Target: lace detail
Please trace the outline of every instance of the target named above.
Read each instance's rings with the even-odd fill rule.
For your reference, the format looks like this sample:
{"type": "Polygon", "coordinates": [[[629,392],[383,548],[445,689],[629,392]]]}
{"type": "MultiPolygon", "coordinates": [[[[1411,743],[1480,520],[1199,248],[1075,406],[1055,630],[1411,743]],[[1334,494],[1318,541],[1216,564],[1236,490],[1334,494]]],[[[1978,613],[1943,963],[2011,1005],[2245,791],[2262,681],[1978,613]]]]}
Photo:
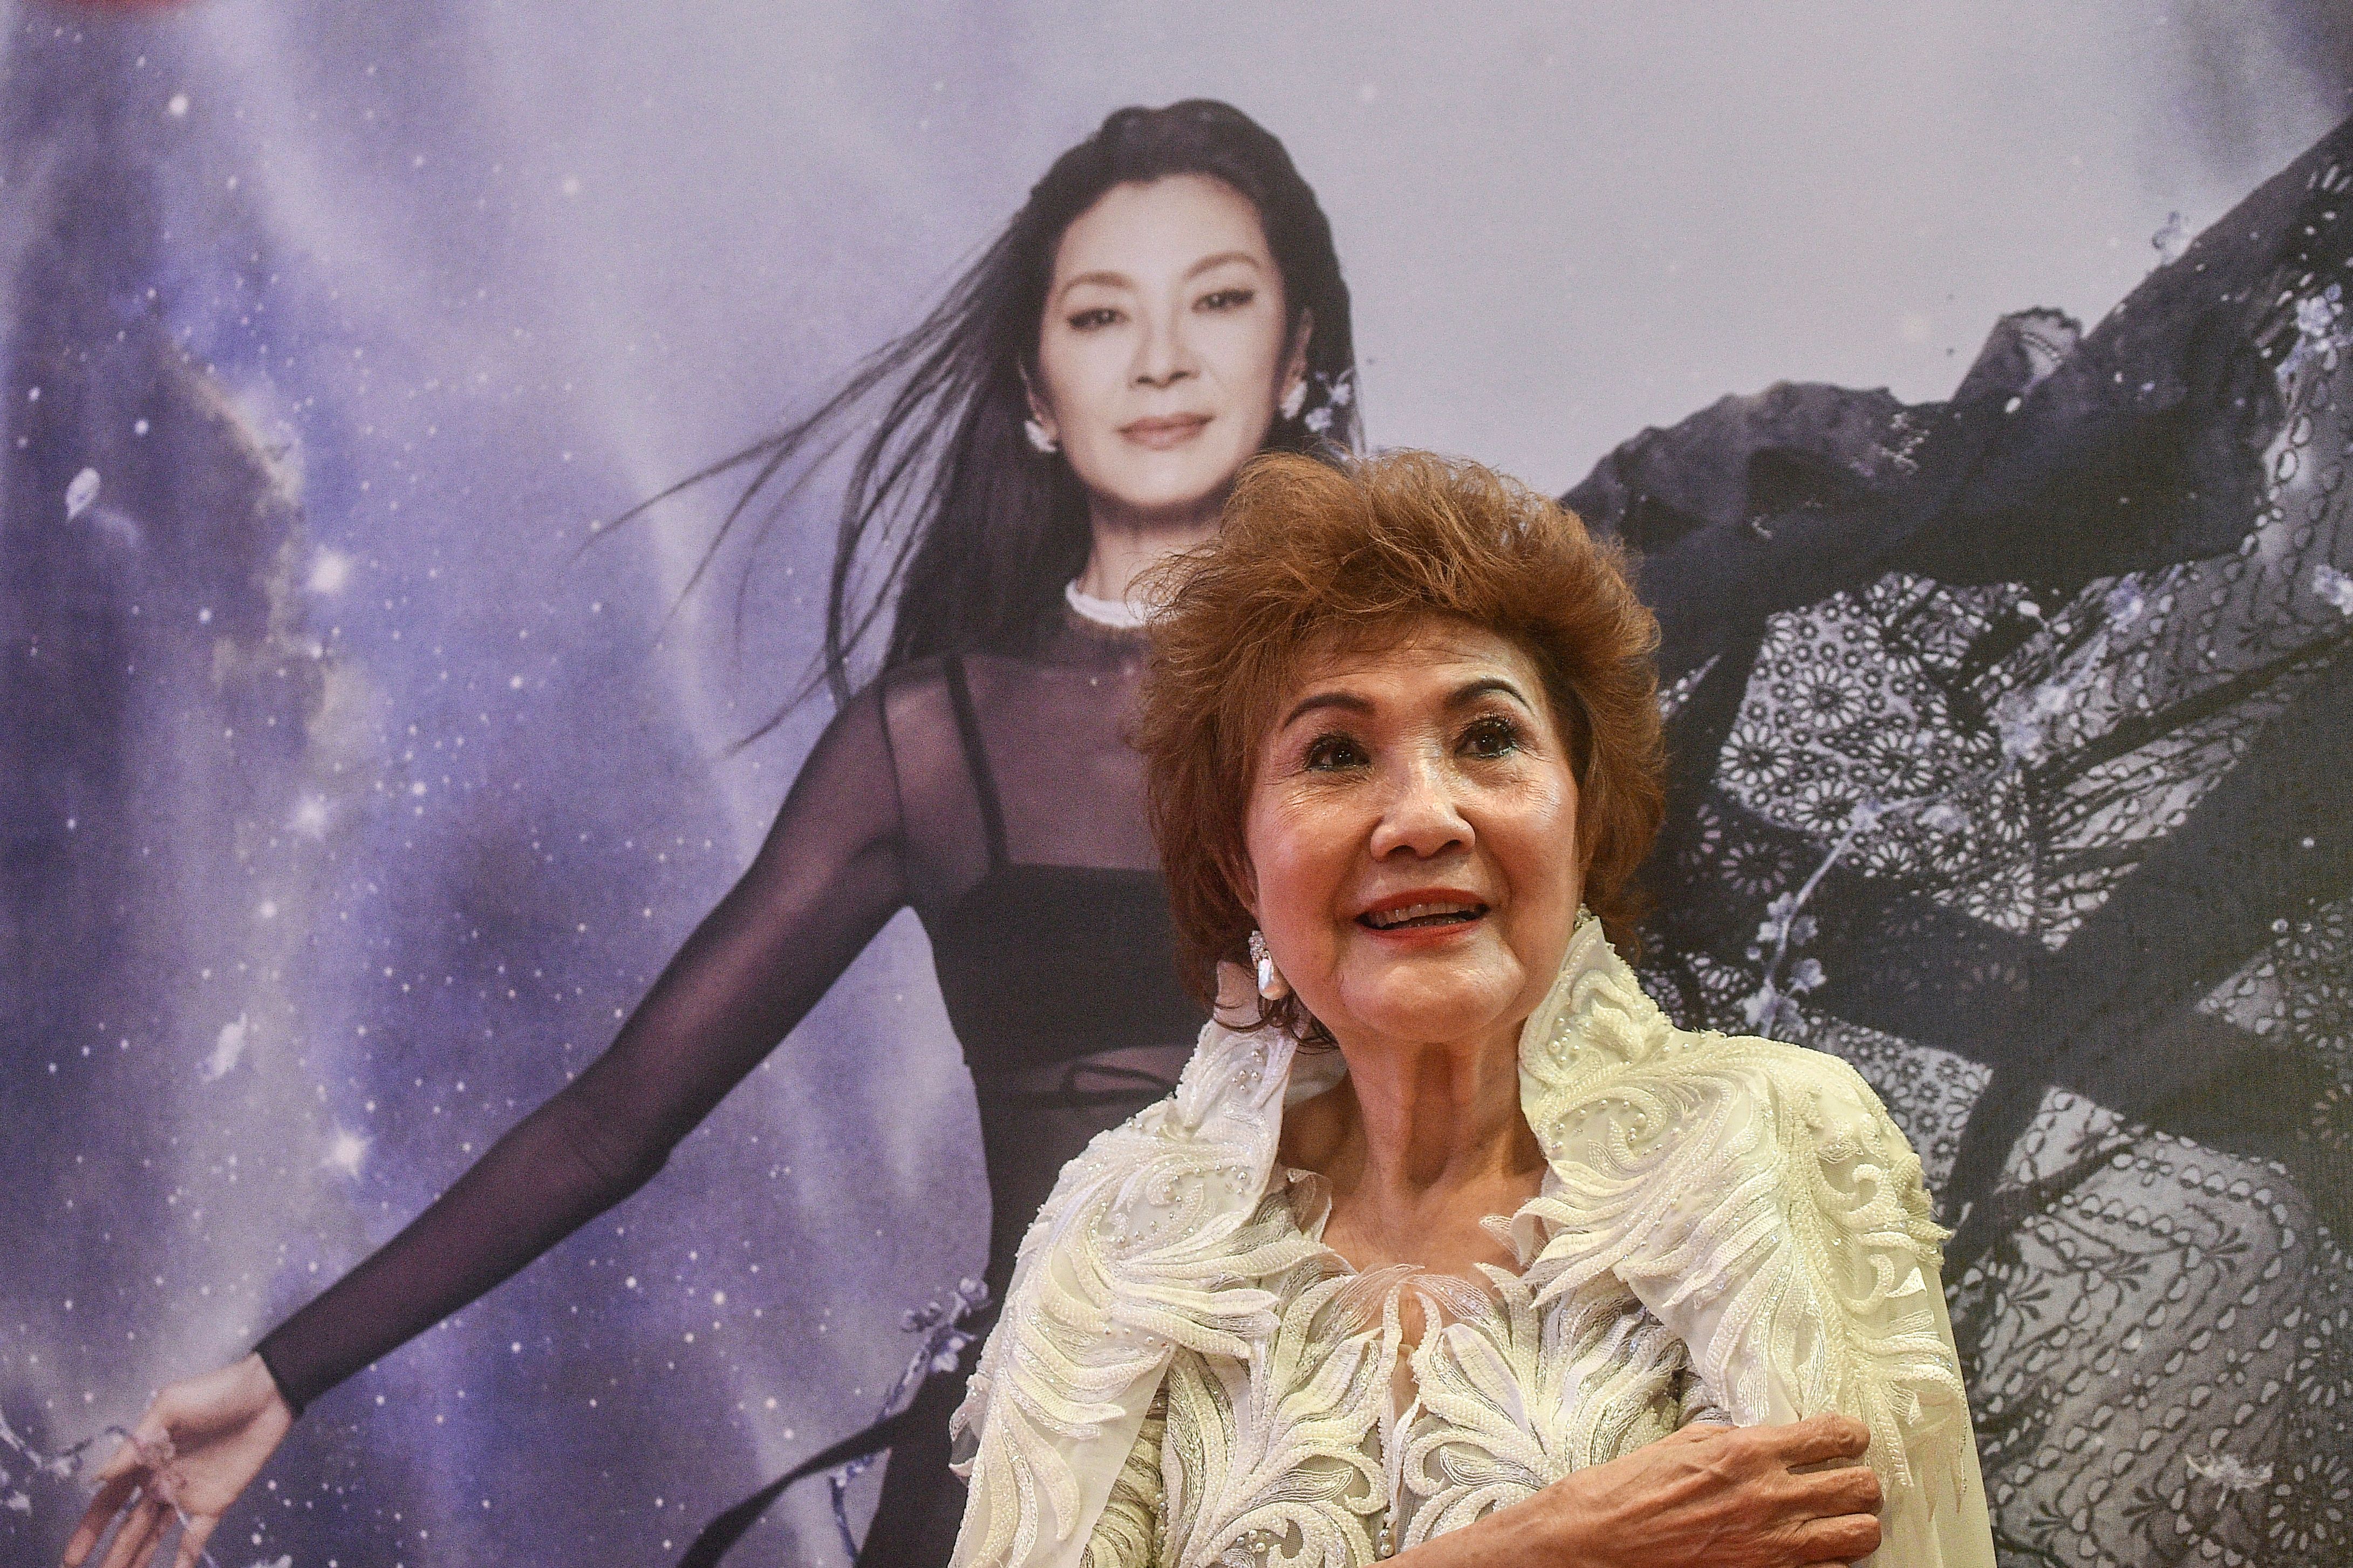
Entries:
{"type": "Polygon", "coordinates": [[[1523,1102],[1560,1184],[1523,1212],[1556,1228],[1543,1258],[1559,1266],[1557,1291],[1614,1274],[1691,1345],[1701,1374],[1742,1424],[1785,1421],[1835,1408],[1871,1426],[1873,1459],[1891,1497],[1920,1484],[1911,1455],[1933,1444],[1940,1470],[1958,1480],[1968,1434],[1966,1397],[1953,1348],[1931,1306],[1944,1232],[1931,1218],[1919,1161],[1860,1076],[1836,1058],[1765,1040],[1676,1031],[1588,922],[1577,937],[1554,994],[1533,1020],[1522,1053],[1523,1102]]]}
{"type": "Polygon", "coordinates": [[[1564,1266],[1547,1259],[1519,1278],[1489,1268],[1493,1295],[1467,1282],[1425,1276],[1421,1287],[1444,1310],[1411,1363],[1419,1392],[1417,1415],[1406,1424],[1398,1502],[1407,1518],[1398,1548],[1409,1547],[1519,1501],[1573,1470],[1609,1461],[1667,1436],[1689,1420],[1724,1419],[1693,1375],[1686,1347],[1613,1278],[1563,1293],[1547,1288],[1564,1266]]]}
{"type": "MultiPolygon", "coordinates": [[[[1265,1560],[1332,1568],[1370,1562],[1388,1493],[1377,1440],[1393,1359],[1382,1355],[1385,1327],[1364,1328],[1357,1280],[1318,1258],[1276,1285],[1282,1308],[1263,1344],[1248,1359],[1183,1352],[1168,1373],[1166,1562],[1174,1568],[1265,1560]]],[[[1270,1204],[1265,1218],[1277,1228],[1293,1228],[1287,1205],[1270,1204]]]]}
{"type": "Polygon", "coordinates": [[[1767,1041],[1683,1034],[1666,1023],[1588,918],[1521,1045],[1523,1105],[1551,1166],[1540,1194],[1501,1226],[1521,1265],[1469,1280],[1397,1268],[1359,1277],[1321,1243],[1321,1184],[1280,1179],[1273,1160],[1282,1106],[1331,1082],[1338,1058],[1313,1058],[1292,1082],[1292,1041],[1209,1026],[1174,1097],[1100,1138],[1070,1170],[1025,1241],[1006,1314],[956,1421],[972,1451],[970,1500],[957,1563],[1357,1566],[1468,1523],[1580,1468],[1617,1458],[1695,1418],[1776,1421],[1835,1407],[1865,1418],[1890,1495],[1888,1564],[1989,1568],[1991,1557],[1957,1365],[1936,1279],[1941,1232],[1929,1218],[1919,1163],[1853,1071],[1833,1058],[1767,1041]],[[1398,1327],[1405,1291],[1419,1296],[1429,1329],[1409,1355],[1398,1327]],[[1153,1409],[1162,1411],[1156,1498],[1142,1456],[1153,1409]]]}
{"type": "Polygon", "coordinates": [[[1303,1236],[1251,1222],[1272,1158],[1293,1042],[1270,1031],[1240,1036],[1209,1024],[1174,1095],[1096,1138],[1067,1169],[1021,1244],[1005,1312],[951,1426],[972,1493],[954,1558],[957,1563],[1069,1563],[1078,1560],[1176,1346],[1243,1359],[1275,1329],[1275,1297],[1249,1281],[1282,1271],[1317,1250],[1303,1236]]]}

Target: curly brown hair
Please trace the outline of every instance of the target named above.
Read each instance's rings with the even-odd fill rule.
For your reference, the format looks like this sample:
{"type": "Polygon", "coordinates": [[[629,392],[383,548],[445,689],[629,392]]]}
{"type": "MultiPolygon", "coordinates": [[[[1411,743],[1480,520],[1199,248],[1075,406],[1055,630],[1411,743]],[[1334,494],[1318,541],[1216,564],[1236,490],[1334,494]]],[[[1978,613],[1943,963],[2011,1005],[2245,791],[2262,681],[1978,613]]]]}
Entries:
{"type": "MultiPolygon", "coordinates": [[[[1412,450],[1358,458],[1266,455],[1242,470],[1214,541],[1158,568],[1149,659],[1134,739],[1146,761],[1149,813],[1169,888],[1183,980],[1205,1006],[1214,1003],[1218,961],[1248,964],[1250,871],[1243,826],[1261,743],[1304,652],[1338,639],[1350,649],[1398,641],[1431,616],[1459,619],[1504,637],[1534,658],[1567,738],[1579,791],[1577,834],[1588,857],[1584,900],[1621,951],[1632,950],[1633,879],[1663,817],[1662,726],[1656,699],[1656,620],[1630,588],[1623,550],[1591,537],[1578,519],[1548,499],[1476,463],[1412,450]]],[[[1264,1014],[1285,1027],[1313,1026],[1289,997],[1264,1014]]]]}

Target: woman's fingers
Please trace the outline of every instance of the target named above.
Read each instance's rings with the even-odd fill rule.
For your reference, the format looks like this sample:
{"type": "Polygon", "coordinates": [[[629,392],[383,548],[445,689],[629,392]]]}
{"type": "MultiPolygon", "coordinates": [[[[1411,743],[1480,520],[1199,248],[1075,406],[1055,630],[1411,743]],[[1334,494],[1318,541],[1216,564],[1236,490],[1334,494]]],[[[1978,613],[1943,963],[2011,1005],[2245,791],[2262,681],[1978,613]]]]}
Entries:
{"type": "Polygon", "coordinates": [[[1862,1458],[1868,1449],[1869,1429],[1862,1421],[1835,1412],[1818,1415],[1789,1424],[1748,1430],[1764,1433],[1779,1462],[1789,1467],[1862,1458]]]}
{"type": "Polygon", "coordinates": [[[139,1438],[135,1436],[126,1436],[95,1474],[101,1483],[110,1483],[121,1479],[127,1478],[143,1464],[139,1438]]]}
{"type": "Polygon", "coordinates": [[[1883,1533],[1877,1518],[1868,1514],[1850,1514],[1811,1521],[1796,1536],[1800,1555],[1810,1561],[1820,1561],[1842,1565],[1854,1563],[1878,1551],[1883,1533]]]}
{"type": "Polygon", "coordinates": [[[142,1497],[129,1511],[100,1568],[132,1568],[144,1558],[170,1515],[168,1507],[151,1498],[142,1497]]]}
{"type": "MultiPolygon", "coordinates": [[[[103,1536],[116,1514],[136,1489],[139,1477],[126,1474],[105,1479],[68,1542],[62,1559],[62,1568],[79,1568],[103,1536]]],[[[132,1451],[127,1443],[119,1453],[132,1451]]],[[[108,1468],[113,1468],[113,1460],[110,1460],[108,1468]]]]}
{"type": "Polygon", "coordinates": [[[173,1568],[198,1568],[203,1560],[204,1548],[219,1520],[216,1517],[192,1519],[185,1530],[174,1559],[173,1568]]]}
{"type": "Polygon", "coordinates": [[[1797,1476],[1798,1496],[1811,1516],[1822,1518],[1851,1514],[1876,1514],[1883,1499],[1878,1475],[1867,1466],[1851,1465],[1797,1476]]]}

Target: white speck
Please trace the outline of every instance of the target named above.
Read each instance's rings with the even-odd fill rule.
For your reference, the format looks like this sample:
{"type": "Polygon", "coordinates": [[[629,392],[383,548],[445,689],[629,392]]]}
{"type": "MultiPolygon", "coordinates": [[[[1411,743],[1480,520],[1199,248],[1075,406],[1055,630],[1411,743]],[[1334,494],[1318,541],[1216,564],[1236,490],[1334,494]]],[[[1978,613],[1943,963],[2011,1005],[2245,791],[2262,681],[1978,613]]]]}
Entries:
{"type": "Polygon", "coordinates": [[[217,1035],[213,1049],[201,1069],[205,1081],[216,1081],[238,1066],[247,1047],[249,1027],[248,1016],[241,1013],[236,1020],[222,1026],[217,1035]]]}
{"type": "Polygon", "coordinates": [[[167,100],[165,108],[168,114],[175,118],[185,118],[189,111],[190,102],[188,96],[185,91],[176,92],[167,100]]]}
{"type": "Polygon", "coordinates": [[[568,197],[577,197],[582,188],[582,182],[576,174],[567,174],[563,178],[560,187],[562,194],[568,197]]]}
{"type": "Polygon", "coordinates": [[[322,1164],[354,1176],[358,1173],[370,1141],[347,1130],[338,1128],[329,1142],[322,1164]]]}
{"type": "Polygon", "coordinates": [[[2106,613],[2118,626],[2129,626],[2138,619],[2146,606],[2145,596],[2136,580],[2126,578],[2111,589],[2105,600],[2106,613]]]}
{"type": "Polygon", "coordinates": [[[2227,1492],[2257,1489],[2269,1484],[2273,1475],[2273,1466],[2248,1467],[2237,1455],[2225,1453],[2202,1461],[2195,1457],[2185,1456],[2184,1463],[2193,1474],[2215,1483],[2227,1492]]]}
{"type": "Polygon", "coordinates": [[[329,820],[329,809],[323,798],[316,795],[305,795],[297,805],[290,819],[289,828],[314,839],[323,837],[329,820]]]}
{"type": "Polygon", "coordinates": [[[85,467],[75,475],[67,487],[64,497],[67,521],[75,521],[90,510],[99,496],[101,485],[100,476],[95,468],[85,467]]]}
{"type": "Polygon", "coordinates": [[[213,613],[210,607],[200,607],[197,617],[200,624],[209,625],[213,617],[213,613]]]}
{"type": "Polygon", "coordinates": [[[2329,334],[2339,308],[2336,301],[2324,295],[2307,297],[2298,301],[2295,316],[2300,334],[2307,338],[2323,339],[2329,334]]]}
{"type": "Polygon", "coordinates": [[[137,437],[142,437],[148,433],[150,428],[150,422],[143,416],[135,420],[132,426],[132,433],[137,437]]]}
{"type": "Polygon", "coordinates": [[[2315,565],[2312,574],[2312,585],[2316,594],[2345,615],[2353,616],[2353,577],[2326,563],[2315,565]]]}
{"type": "Polygon", "coordinates": [[[307,581],[308,589],[316,594],[330,595],[341,592],[348,584],[353,565],[352,558],[343,552],[332,549],[321,549],[314,555],[307,581]]]}
{"type": "Polygon", "coordinates": [[[520,673],[511,677],[509,683],[511,689],[522,689],[524,684],[524,679],[520,673]]]}
{"type": "Polygon", "coordinates": [[[1962,811],[1949,802],[1937,802],[1922,813],[1920,819],[1923,826],[1939,833],[1959,833],[1968,826],[1968,818],[1962,811]]]}
{"type": "Polygon", "coordinates": [[[278,913],[278,907],[274,900],[264,900],[258,907],[257,911],[259,918],[265,920],[274,920],[278,913]]]}

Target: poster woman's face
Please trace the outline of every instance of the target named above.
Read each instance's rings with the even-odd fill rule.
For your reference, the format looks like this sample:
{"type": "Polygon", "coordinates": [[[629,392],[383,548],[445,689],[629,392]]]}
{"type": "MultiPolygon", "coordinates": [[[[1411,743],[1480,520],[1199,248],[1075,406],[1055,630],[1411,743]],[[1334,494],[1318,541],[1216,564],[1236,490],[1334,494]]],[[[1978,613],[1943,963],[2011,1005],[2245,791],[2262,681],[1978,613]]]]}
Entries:
{"type": "Polygon", "coordinates": [[[1040,330],[1032,411],[1062,449],[1097,511],[1140,522],[1192,517],[1217,504],[1241,464],[1260,450],[1285,393],[1304,374],[1305,340],[1286,342],[1283,285],[1254,205],[1226,184],[1204,175],[1180,175],[1114,186],[1070,225],[1057,247],[1040,330]]]}

